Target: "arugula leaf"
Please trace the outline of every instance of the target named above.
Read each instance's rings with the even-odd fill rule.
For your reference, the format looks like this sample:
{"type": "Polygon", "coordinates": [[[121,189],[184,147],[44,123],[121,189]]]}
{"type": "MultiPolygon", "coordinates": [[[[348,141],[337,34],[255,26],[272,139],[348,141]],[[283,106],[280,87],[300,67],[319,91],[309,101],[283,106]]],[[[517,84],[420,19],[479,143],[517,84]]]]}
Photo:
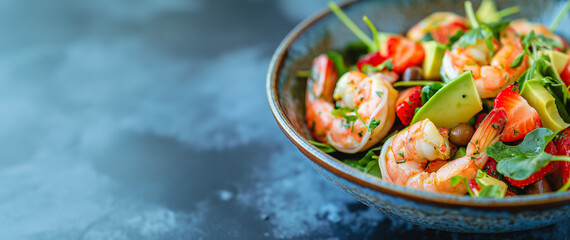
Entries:
{"type": "MultiPolygon", "coordinates": [[[[540,81],[541,85],[545,87],[554,98],[556,106],[560,115],[565,122],[570,122],[570,94],[564,83],[554,68],[548,56],[539,56],[534,62],[529,69],[526,70],[517,81],[517,84],[522,92],[526,81],[540,81]]],[[[533,34],[532,31],[529,35],[533,34]]]]}
{"type": "Polygon", "coordinates": [[[465,33],[463,30],[458,30],[456,33],[448,38],[449,40],[449,41],[446,45],[446,46],[448,49],[460,39],[465,33]]]}
{"type": "Polygon", "coordinates": [[[343,160],[343,162],[359,170],[372,175],[376,176],[380,178],[382,177],[378,163],[378,157],[375,153],[383,148],[380,145],[379,147],[373,148],[368,151],[361,159],[349,159],[343,160]]]}
{"type": "Polygon", "coordinates": [[[510,68],[515,68],[519,67],[522,63],[524,59],[525,53],[523,52],[521,52],[515,59],[511,64],[509,67],[510,68]]]}
{"type": "Polygon", "coordinates": [[[441,83],[432,83],[434,84],[427,85],[422,88],[421,93],[421,98],[422,104],[424,104],[440,90],[443,86],[443,84],[441,83]]]}
{"type": "Polygon", "coordinates": [[[487,155],[498,161],[497,168],[498,172],[508,177],[518,180],[523,180],[527,178],[535,172],[545,166],[551,161],[570,161],[570,157],[560,156],[553,156],[544,152],[546,146],[557,134],[546,128],[537,128],[526,135],[522,142],[516,146],[509,146],[499,141],[493,144],[486,149],[487,155]]]}
{"type": "Polygon", "coordinates": [[[326,153],[329,153],[336,152],[336,149],[330,145],[328,144],[323,143],[315,141],[309,140],[309,144],[310,143],[318,148],[322,151],[326,153]]]}

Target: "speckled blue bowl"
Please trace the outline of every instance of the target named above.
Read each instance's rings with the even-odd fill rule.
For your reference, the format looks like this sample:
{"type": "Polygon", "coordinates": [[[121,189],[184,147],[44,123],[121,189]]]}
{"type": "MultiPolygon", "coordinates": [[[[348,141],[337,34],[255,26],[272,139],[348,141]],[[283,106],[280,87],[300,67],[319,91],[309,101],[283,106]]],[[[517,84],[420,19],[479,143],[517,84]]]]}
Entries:
{"type": "MultiPolygon", "coordinates": [[[[267,78],[267,93],[270,106],[279,125],[288,138],[309,158],[312,166],[320,173],[347,193],[360,201],[385,213],[412,223],[432,228],[462,232],[507,232],[535,228],[548,225],[567,219],[570,215],[570,193],[533,195],[500,199],[481,199],[464,196],[460,197],[419,191],[392,184],[361,172],[345,164],[315,147],[308,142],[311,136],[304,122],[304,103],[306,80],[296,78],[295,71],[309,68],[312,60],[318,54],[329,50],[340,49],[348,43],[357,40],[330,11],[326,10],[300,23],[282,42],[272,58],[267,78]]],[[[347,15],[353,19],[360,19],[366,14],[382,31],[393,32],[403,32],[431,12],[445,10],[463,14],[463,1],[435,0],[437,1],[394,1],[349,3],[342,6],[347,15]]],[[[499,8],[518,4],[522,11],[516,16],[523,16],[529,20],[549,23],[564,3],[553,1],[498,1],[499,8]]],[[[570,36],[566,27],[570,22],[566,18],[560,25],[558,33],[566,37],[570,36]]],[[[356,21],[363,30],[367,28],[360,21],[356,21]]]]}

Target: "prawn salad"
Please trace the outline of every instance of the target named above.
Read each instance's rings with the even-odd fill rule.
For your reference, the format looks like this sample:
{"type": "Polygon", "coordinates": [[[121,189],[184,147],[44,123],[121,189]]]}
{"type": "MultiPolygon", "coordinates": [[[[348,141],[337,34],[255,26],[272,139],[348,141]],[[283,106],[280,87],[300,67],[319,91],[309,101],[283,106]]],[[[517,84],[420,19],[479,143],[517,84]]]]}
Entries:
{"type": "Polygon", "coordinates": [[[570,50],[566,41],[555,33],[558,24],[570,8],[569,0],[550,26],[523,20],[503,20],[519,11],[517,6],[499,10],[492,0],[483,0],[475,11],[470,1],[464,2],[466,17],[450,12],[434,12],[409,29],[405,35],[380,32],[365,15],[362,20],[369,26],[372,38],[360,29],[332,2],[328,5],[337,16],[361,41],[349,45],[342,53],[332,51],[315,56],[310,70],[298,72],[299,77],[307,77],[305,120],[314,140],[310,142],[325,152],[333,154],[348,165],[392,183],[416,189],[440,193],[494,198],[568,190],[570,186],[570,50]]]}

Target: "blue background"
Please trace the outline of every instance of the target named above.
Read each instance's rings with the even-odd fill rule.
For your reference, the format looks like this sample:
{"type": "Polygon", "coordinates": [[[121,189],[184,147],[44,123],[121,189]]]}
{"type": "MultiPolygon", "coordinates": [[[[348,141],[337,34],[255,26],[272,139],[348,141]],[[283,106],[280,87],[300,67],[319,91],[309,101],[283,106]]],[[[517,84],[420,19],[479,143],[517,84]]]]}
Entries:
{"type": "Polygon", "coordinates": [[[325,7],[326,0],[310,1],[293,0],[263,1],[106,0],[90,1],[64,0],[5,0],[0,3],[0,192],[0,239],[260,239],[289,238],[312,239],[353,239],[372,238],[395,239],[487,239],[491,237],[511,239],[544,238],[567,238],[569,230],[567,222],[532,231],[494,235],[472,235],[435,231],[412,225],[385,215],[356,201],[318,175],[278,128],[269,110],[265,94],[265,77],[271,55],[283,37],[301,20],[325,7]]]}

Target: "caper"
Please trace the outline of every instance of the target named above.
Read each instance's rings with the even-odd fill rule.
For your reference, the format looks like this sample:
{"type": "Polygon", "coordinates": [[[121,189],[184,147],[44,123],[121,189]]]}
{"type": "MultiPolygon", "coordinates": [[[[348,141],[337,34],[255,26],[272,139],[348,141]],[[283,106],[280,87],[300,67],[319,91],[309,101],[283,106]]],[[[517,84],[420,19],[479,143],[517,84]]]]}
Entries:
{"type": "Polygon", "coordinates": [[[402,80],[405,81],[422,80],[423,78],[423,74],[422,69],[416,66],[412,66],[414,67],[410,67],[406,68],[403,74],[402,80]]]}
{"type": "Polygon", "coordinates": [[[472,137],[474,133],[474,128],[470,125],[466,123],[458,123],[460,124],[455,124],[451,129],[449,135],[449,140],[454,144],[458,146],[465,146],[468,144],[472,137]]]}

